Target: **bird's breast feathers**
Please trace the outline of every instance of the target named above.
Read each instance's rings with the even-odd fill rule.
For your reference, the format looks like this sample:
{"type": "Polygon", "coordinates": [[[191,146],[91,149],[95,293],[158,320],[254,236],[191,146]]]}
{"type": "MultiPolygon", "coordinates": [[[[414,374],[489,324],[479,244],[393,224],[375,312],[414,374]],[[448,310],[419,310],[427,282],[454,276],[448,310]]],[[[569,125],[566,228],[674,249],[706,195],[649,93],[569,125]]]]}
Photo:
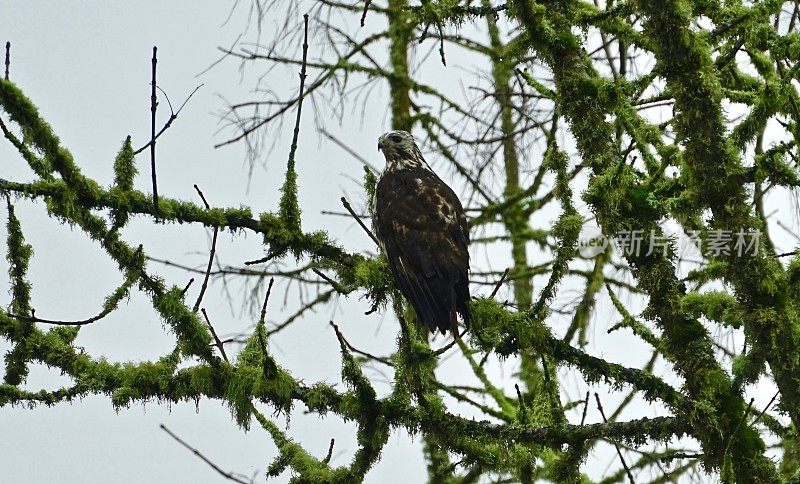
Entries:
{"type": "Polygon", "coordinates": [[[435,217],[446,223],[453,223],[458,221],[458,213],[462,211],[459,200],[453,191],[434,174],[423,169],[415,170],[398,170],[382,174],[376,189],[374,203],[376,212],[380,209],[387,211],[395,218],[403,218],[412,221],[424,222],[431,217],[435,217]]]}

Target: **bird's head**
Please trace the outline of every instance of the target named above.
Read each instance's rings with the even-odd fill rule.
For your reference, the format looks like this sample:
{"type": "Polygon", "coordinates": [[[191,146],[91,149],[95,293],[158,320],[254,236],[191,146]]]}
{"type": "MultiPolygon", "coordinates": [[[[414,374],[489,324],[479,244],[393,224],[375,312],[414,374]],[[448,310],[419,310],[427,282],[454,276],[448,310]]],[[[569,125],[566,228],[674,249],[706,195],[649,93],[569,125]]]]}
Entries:
{"type": "Polygon", "coordinates": [[[427,166],[418,147],[417,146],[413,137],[409,132],[401,130],[394,130],[383,134],[379,137],[378,144],[378,150],[383,152],[387,163],[387,169],[391,170],[393,169],[423,166],[427,166]]]}

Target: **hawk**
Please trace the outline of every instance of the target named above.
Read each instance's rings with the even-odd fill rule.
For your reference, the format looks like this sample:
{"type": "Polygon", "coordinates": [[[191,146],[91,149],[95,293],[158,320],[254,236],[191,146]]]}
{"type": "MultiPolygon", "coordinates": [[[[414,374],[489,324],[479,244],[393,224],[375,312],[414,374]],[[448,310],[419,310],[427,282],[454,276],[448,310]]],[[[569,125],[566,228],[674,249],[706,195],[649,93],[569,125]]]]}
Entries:
{"type": "Polygon", "coordinates": [[[435,333],[437,329],[444,335],[449,329],[455,337],[458,328],[457,313],[461,316],[467,328],[470,322],[468,270],[469,272],[469,236],[467,219],[459,199],[452,189],[439,178],[426,162],[410,133],[398,130],[385,133],[379,138],[378,147],[385,155],[386,165],[377,182],[374,200],[373,226],[386,257],[398,288],[413,307],[419,320],[435,333]]]}

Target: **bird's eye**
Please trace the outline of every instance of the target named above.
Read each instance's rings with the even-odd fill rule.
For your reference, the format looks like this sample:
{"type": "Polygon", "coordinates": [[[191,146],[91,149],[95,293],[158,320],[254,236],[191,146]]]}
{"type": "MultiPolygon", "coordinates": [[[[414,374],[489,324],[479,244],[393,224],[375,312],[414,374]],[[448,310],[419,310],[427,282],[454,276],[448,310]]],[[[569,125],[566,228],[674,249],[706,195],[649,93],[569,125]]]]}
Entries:
{"type": "Polygon", "coordinates": [[[393,134],[389,136],[390,140],[395,143],[399,143],[402,141],[402,137],[398,134],[393,134]]]}

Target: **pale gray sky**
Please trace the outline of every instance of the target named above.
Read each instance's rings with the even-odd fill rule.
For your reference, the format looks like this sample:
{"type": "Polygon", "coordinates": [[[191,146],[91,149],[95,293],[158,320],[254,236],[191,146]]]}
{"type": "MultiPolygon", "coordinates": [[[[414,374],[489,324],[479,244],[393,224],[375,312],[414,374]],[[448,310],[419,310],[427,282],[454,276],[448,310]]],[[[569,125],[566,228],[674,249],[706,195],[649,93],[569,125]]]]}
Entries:
{"type": "MultiPolygon", "coordinates": [[[[215,114],[225,108],[224,98],[233,101],[249,100],[259,69],[239,70],[236,61],[226,61],[198,77],[220,55],[216,47],[230,45],[246,25],[246,7],[239,8],[224,26],[232,2],[118,2],[0,1],[0,42],[12,41],[11,77],[35,103],[85,173],[105,185],[111,184],[113,158],[128,134],[139,148],[149,137],[150,58],[153,44],[159,47],[158,82],[176,106],[200,83],[204,84],[158,144],[159,193],[200,203],[192,185],[199,184],[212,206],[250,206],[255,214],[276,209],[290,135],[291,121],[282,126],[273,151],[261,157],[249,180],[243,145],[214,149],[212,145],[226,139],[215,114]]],[[[224,469],[246,474],[263,473],[276,454],[269,436],[255,425],[247,434],[237,427],[225,406],[213,401],[168,406],[153,402],[114,412],[108,397],[96,396],[50,408],[0,408],[0,466],[4,483],[145,482],[222,482],[216,473],[159,429],[161,422],[224,469]]],[[[16,205],[26,236],[36,251],[30,268],[37,317],[78,320],[97,313],[105,296],[119,283],[119,274],[103,252],[78,230],[70,230],[47,217],[42,202],[19,201],[16,205]]],[[[339,382],[339,351],[327,320],[335,318],[352,343],[383,355],[392,351],[397,330],[396,321],[378,314],[363,316],[369,304],[353,295],[297,322],[270,343],[279,362],[304,381],[339,382]]],[[[316,130],[310,105],[305,106],[298,163],[305,229],[327,229],[350,250],[373,249],[363,232],[348,219],[320,215],[321,209],[340,210],[339,197],[345,194],[356,206],[363,206],[362,166],[334,145],[325,144],[316,130]]],[[[93,356],[116,361],[140,361],[159,357],[171,350],[173,341],[143,295],[134,292],[127,304],[104,320],[81,330],[77,343],[93,356]]],[[[136,218],[124,232],[128,241],[145,244],[147,255],[195,265],[203,265],[210,242],[208,232],[200,226],[156,225],[150,218],[136,218]]],[[[315,455],[325,456],[330,438],[336,438],[333,465],[346,465],[355,450],[354,427],[329,414],[324,419],[303,415],[303,405],[297,405],[287,432],[315,455]]],[[[342,125],[326,119],[326,127],[379,167],[383,161],[375,150],[377,136],[387,128],[385,88],[371,92],[363,123],[358,108],[349,109],[342,125]]],[[[419,438],[395,431],[367,482],[422,482],[426,476],[419,438]]],[[[607,301],[601,300],[597,310],[607,317],[594,323],[589,352],[629,366],[639,366],[650,356],[636,339],[622,330],[606,337],[605,330],[618,320],[607,301]]],[[[240,331],[253,323],[253,318],[241,308],[247,292],[235,281],[230,284],[233,310],[220,283],[211,286],[204,301],[219,333],[240,331]]],[[[218,252],[223,263],[236,264],[262,256],[263,248],[258,237],[220,233],[218,252]]],[[[299,302],[296,288],[279,285],[270,301],[270,321],[279,321],[296,310],[299,302]]],[[[21,160],[4,140],[0,140],[0,165],[3,179],[31,179],[21,160]]],[[[26,388],[56,388],[67,380],[44,367],[33,367],[26,388]]],[[[594,476],[603,476],[616,458],[613,448],[607,446],[588,460],[584,470],[594,476]]],[[[263,82],[282,93],[296,88],[297,76],[293,70],[276,69],[263,82]]],[[[470,80],[470,73],[433,63],[425,68],[442,83],[455,76],[470,80]]],[[[183,271],[150,264],[150,270],[183,287],[190,276],[183,271]]],[[[513,388],[514,365],[492,365],[489,373],[508,388],[513,388]]],[[[441,374],[455,379],[466,374],[463,361],[452,357],[443,363],[441,374]]],[[[502,267],[508,255],[474,253],[474,265],[502,267]]],[[[149,159],[144,153],[136,159],[141,171],[136,187],[149,192],[149,159]]],[[[588,387],[578,377],[571,388],[565,379],[564,400],[581,398],[588,387]]],[[[626,394],[593,386],[610,408],[626,394]]],[[[655,414],[659,411],[639,403],[625,415],[630,418],[655,414]]],[[[389,388],[386,377],[375,371],[366,372],[384,394],[389,388]]],[[[757,405],[766,403],[772,391],[756,391],[757,405]]],[[[452,96],[459,96],[462,88],[451,83],[452,96]]],[[[264,36],[269,39],[271,24],[264,23],[264,36]]],[[[7,288],[5,269],[0,276],[0,285],[7,288]]],[[[165,116],[168,107],[162,99],[159,112],[165,116]]],[[[195,297],[200,284],[195,283],[189,297],[195,297]]],[[[464,53],[451,52],[455,64],[464,53]]],[[[588,423],[600,418],[590,410],[588,423]]],[[[555,219],[557,209],[542,216],[555,219]]],[[[9,347],[0,340],[0,353],[9,347]]]]}

